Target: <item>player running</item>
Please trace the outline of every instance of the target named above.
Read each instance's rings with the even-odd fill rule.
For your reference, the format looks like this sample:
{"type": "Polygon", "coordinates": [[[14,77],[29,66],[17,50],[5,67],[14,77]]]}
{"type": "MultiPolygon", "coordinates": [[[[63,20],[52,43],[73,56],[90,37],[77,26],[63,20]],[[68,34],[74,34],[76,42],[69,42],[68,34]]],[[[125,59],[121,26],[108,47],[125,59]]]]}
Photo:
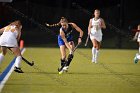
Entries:
{"type": "Polygon", "coordinates": [[[94,12],[94,18],[90,19],[88,29],[88,35],[90,35],[90,39],[91,39],[93,45],[92,50],[92,62],[95,63],[93,62],[97,63],[97,59],[99,50],[101,45],[102,37],[103,33],[102,35],[102,29],[105,29],[106,27],[104,20],[101,18],[100,17],[100,10],[96,9],[94,12]]]}
{"type": "Polygon", "coordinates": [[[58,68],[59,74],[63,73],[63,72],[68,70],[70,64],[73,58],[73,53],[72,49],[73,50],[75,46],[73,41],[73,37],[72,33],[74,29],[80,33],[78,39],[78,43],[81,43],[82,41],[83,31],[74,23],[69,23],[67,19],[63,17],[62,17],[60,21],[61,26],[59,35],[58,36],[58,44],[60,48],[61,56],[61,67],[59,70],[58,68]],[[69,52],[68,59],[66,59],[66,47],[68,48],[69,52]]]}
{"type": "Polygon", "coordinates": [[[140,23],[137,28],[138,32],[137,31],[133,39],[134,40],[138,39],[137,40],[138,44],[139,42],[139,53],[136,53],[135,57],[134,58],[134,62],[135,64],[139,62],[138,61],[140,58],[140,31],[139,33],[140,29],[140,23]]]}
{"type": "Polygon", "coordinates": [[[21,52],[18,45],[18,42],[20,38],[21,34],[22,25],[20,21],[18,20],[19,21],[15,21],[10,24],[7,26],[1,29],[0,28],[0,33],[2,33],[2,35],[0,37],[0,44],[2,52],[0,54],[0,64],[1,64],[3,60],[5,55],[6,55],[7,51],[7,49],[10,49],[14,54],[16,56],[15,65],[14,71],[19,73],[23,73],[23,72],[20,67],[20,64],[22,59],[21,52]]]}

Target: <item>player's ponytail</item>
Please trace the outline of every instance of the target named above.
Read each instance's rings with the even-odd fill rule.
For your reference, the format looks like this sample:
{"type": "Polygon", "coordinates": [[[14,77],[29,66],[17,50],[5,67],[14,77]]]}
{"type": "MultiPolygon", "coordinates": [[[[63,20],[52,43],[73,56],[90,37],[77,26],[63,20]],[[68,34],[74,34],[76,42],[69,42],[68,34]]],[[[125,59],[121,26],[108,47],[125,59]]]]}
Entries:
{"type": "Polygon", "coordinates": [[[57,27],[61,26],[61,23],[64,22],[68,23],[68,21],[65,17],[61,17],[60,21],[59,22],[54,24],[50,24],[46,23],[47,26],[50,27],[57,27]]]}
{"type": "Polygon", "coordinates": [[[47,23],[45,24],[49,27],[57,27],[61,25],[60,23],[53,24],[49,24],[47,23]]]}

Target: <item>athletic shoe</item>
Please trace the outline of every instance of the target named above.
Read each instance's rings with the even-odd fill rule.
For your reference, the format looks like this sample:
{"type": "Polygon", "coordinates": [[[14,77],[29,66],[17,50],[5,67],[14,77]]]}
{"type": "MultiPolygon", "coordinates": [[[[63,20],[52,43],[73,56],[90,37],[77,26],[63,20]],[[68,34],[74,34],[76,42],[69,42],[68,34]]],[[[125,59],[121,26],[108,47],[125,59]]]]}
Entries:
{"type": "Polygon", "coordinates": [[[92,59],[92,63],[95,63],[95,59],[93,57],[92,59]]]}
{"type": "Polygon", "coordinates": [[[92,63],[95,63],[94,59],[93,61],[92,59],[92,63]]]}
{"type": "Polygon", "coordinates": [[[137,59],[138,54],[138,52],[134,58],[134,62],[135,64],[138,63],[138,57],[137,59]]]}
{"type": "Polygon", "coordinates": [[[60,68],[58,68],[58,72],[60,72],[60,68]]]}
{"type": "Polygon", "coordinates": [[[135,55],[134,62],[136,64],[137,64],[139,60],[135,55]]]}
{"type": "Polygon", "coordinates": [[[59,72],[63,69],[65,65],[61,66],[59,69],[58,67],[58,72],[59,72]]]}
{"type": "Polygon", "coordinates": [[[70,67],[66,66],[64,67],[60,70],[59,68],[59,74],[63,74],[63,72],[68,72],[68,68],[70,67]]]}
{"type": "Polygon", "coordinates": [[[20,69],[22,68],[15,67],[14,70],[15,72],[20,73],[25,73],[20,69]]]}
{"type": "Polygon", "coordinates": [[[95,63],[97,63],[97,60],[95,60],[95,63]]]}
{"type": "Polygon", "coordinates": [[[64,72],[68,72],[68,70],[69,66],[65,66],[63,69],[64,72]]]}

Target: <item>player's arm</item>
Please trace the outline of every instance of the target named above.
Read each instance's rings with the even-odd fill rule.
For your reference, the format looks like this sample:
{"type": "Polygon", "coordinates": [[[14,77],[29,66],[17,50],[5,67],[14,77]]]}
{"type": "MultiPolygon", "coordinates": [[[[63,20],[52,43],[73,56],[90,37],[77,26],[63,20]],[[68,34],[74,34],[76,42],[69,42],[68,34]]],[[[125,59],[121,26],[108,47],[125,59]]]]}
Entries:
{"type": "Polygon", "coordinates": [[[103,19],[101,19],[101,28],[106,29],[106,27],[105,23],[103,19]]]}
{"type": "Polygon", "coordinates": [[[13,29],[16,30],[17,30],[18,34],[17,39],[17,41],[19,41],[21,36],[21,32],[22,26],[18,28],[13,29]]]}
{"type": "Polygon", "coordinates": [[[134,37],[133,38],[134,42],[138,37],[139,32],[136,32],[134,37]]]}
{"type": "Polygon", "coordinates": [[[72,54],[72,49],[69,44],[65,36],[65,34],[62,30],[61,28],[60,31],[60,35],[64,42],[66,46],[69,50],[70,54],[72,54]]]}
{"type": "Polygon", "coordinates": [[[21,36],[21,31],[19,31],[18,34],[17,41],[19,41],[21,36]]]}
{"type": "Polygon", "coordinates": [[[140,25],[139,23],[137,30],[140,30],[140,25]]]}
{"type": "Polygon", "coordinates": [[[78,40],[78,43],[81,43],[82,42],[83,32],[80,27],[78,27],[75,23],[69,23],[72,24],[72,25],[76,30],[77,31],[80,33],[78,40]]]}
{"type": "MultiPolygon", "coordinates": [[[[133,40],[136,40],[138,37],[139,32],[136,32],[134,38],[133,36],[133,40]]],[[[140,30],[140,25],[138,25],[137,30],[140,30]]]]}
{"type": "Polygon", "coordinates": [[[90,19],[88,29],[88,36],[91,32],[92,24],[92,19],[90,19]]]}

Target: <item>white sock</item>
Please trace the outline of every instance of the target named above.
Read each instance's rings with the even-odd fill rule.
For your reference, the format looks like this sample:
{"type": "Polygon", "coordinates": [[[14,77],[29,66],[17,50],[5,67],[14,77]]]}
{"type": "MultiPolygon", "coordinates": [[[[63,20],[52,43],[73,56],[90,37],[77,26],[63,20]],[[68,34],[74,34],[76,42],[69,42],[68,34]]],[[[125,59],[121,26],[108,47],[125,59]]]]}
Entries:
{"type": "Polygon", "coordinates": [[[99,52],[100,51],[96,49],[95,57],[95,61],[97,61],[98,56],[99,52]]]}
{"type": "Polygon", "coordinates": [[[92,60],[96,59],[95,58],[96,48],[92,47],[92,60]]]}
{"type": "Polygon", "coordinates": [[[139,59],[140,59],[140,55],[135,56],[139,59]]]}
{"type": "Polygon", "coordinates": [[[0,57],[0,64],[1,64],[4,58],[4,56],[1,52],[0,57]]]}
{"type": "Polygon", "coordinates": [[[20,65],[22,58],[21,56],[17,56],[16,60],[15,61],[15,66],[19,68],[20,66],[20,65]]]}

